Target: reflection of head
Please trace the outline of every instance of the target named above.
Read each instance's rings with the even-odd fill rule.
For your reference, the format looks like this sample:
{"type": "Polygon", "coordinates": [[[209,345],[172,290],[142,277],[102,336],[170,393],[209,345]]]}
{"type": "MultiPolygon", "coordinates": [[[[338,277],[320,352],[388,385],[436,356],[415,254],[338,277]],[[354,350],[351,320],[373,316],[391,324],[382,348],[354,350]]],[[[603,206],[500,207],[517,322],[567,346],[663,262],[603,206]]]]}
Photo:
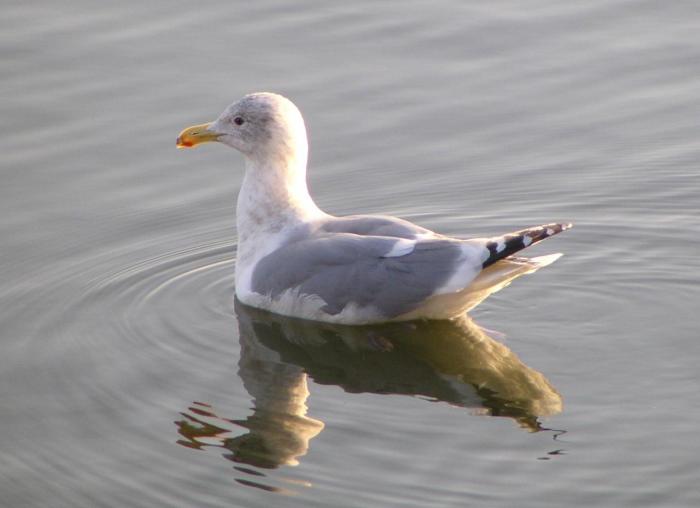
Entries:
{"type": "Polygon", "coordinates": [[[243,319],[239,322],[241,351],[238,372],[248,393],[253,399],[254,413],[244,420],[230,420],[217,416],[210,407],[199,407],[194,405],[189,409],[192,414],[182,413],[188,421],[178,422],[180,433],[188,440],[180,443],[190,447],[197,447],[215,444],[226,448],[232,452],[224,456],[229,460],[271,470],[281,465],[297,465],[298,457],[306,454],[310,442],[324,427],[322,422],[306,416],[307,410],[306,401],[308,397],[307,376],[300,366],[281,360],[278,352],[262,344],[257,338],[257,323],[243,319]],[[247,429],[248,433],[233,437],[241,427],[247,429]]]}
{"type": "Polygon", "coordinates": [[[232,420],[218,416],[210,405],[199,403],[193,403],[188,412],[182,412],[183,420],[175,422],[182,438],[177,443],[190,448],[201,449],[209,446],[226,448],[232,452],[224,456],[233,462],[249,464],[260,468],[273,469],[281,465],[298,465],[297,458],[307,452],[310,440],[320,433],[324,426],[322,422],[308,417],[303,414],[292,414],[283,412],[269,411],[264,408],[256,408],[253,414],[245,420],[232,420]],[[240,427],[247,429],[247,433],[235,437],[231,437],[240,431],[240,427]]]}
{"type": "Polygon", "coordinates": [[[261,468],[272,469],[282,465],[297,465],[299,456],[306,454],[310,440],[318,434],[323,428],[323,423],[307,417],[281,414],[272,414],[262,410],[256,410],[255,414],[243,422],[235,422],[251,430],[248,434],[228,439],[222,444],[233,453],[225,456],[230,460],[249,464],[261,468]]]}
{"type": "Polygon", "coordinates": [[[297,465],[297,457],[307,453],[309,440],[316,436],[323,428],[323,423],[306,416],[307,410],[306,401],[309,395],[307,384],[307,377],[302,368],[295,364],[282,361],[277,352],[268,348],[256,340],[255,326],[246,326],[251,323],[241,321],[240,328],[241,356],[239,363],[239,374],[248,393],[252,397],[255,411],[245,422],[235,422],[251,430],[248,436],[239,438],[243,443],[226,443],[225,446],[234,452],[232,459],[253,464],[246,459],[265,462],[269,465],[259,467],[275,467],[279,465],[297,465]]]}

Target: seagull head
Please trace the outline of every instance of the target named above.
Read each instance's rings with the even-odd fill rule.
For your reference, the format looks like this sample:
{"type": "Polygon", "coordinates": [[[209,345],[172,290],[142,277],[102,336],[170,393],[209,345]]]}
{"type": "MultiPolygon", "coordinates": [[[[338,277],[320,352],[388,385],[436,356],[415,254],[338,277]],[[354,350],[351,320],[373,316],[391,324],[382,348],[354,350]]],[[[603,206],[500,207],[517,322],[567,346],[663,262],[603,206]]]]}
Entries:
{"type": "Polygon", "coordinates": [[[282,161],[292,158],[297,160],[301,155],[305,164],[307,148],[306,131],[302,115],[297,108],[289,99],[275,93],[253,93],[246,96],[227,107],[224,111],[214,122],[192,126],[183,130],[177,138],[177,147],[188,148],[207,142],[219,142],[239,150],[245,157],[260,163],[282,161]]]}

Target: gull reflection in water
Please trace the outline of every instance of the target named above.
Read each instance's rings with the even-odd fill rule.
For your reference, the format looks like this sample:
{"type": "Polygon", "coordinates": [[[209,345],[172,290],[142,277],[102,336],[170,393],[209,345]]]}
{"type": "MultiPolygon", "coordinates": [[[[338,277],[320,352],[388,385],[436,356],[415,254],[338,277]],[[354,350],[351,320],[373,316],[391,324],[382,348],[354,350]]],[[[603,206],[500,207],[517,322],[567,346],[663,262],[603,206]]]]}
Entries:
{"type": "MultiPolygon", "coordinates": [[[[253,413],[244,420],[227,419],[206,403],[193,403],[177,422],[181,445],[199,449],[210,446],[226,448],[224,456],[237,464],[237,469],[252,474],[263,474],[244,465],[271,470],[283,465],[295,465],[308,450],[310,441],[324,429],[324,423],[307,415],[308,377],[316,383],[336,385],[351,393],[372,393],[412,395],[473,409],[480,414],[513,418],[522,428],[535,432],[542,429],[539,418],[560,413],[563,400],[543,374],[527,366],[506,346],[492,338],[467,316],[449,321],[416,321],[367,326],[342,326],[284,317],[248,307],[237,301],[236,312],[238,319],[241,350],[239,374],[253,401],[253,413]]],[[[515,264],[507,277],[496,277],[475,295],[475,304],[520,275],[534,270],[531,265],[519,265],[515,264]]],[[[269,490],[277,489],[246,480],[237,481],[269,490]]]]}

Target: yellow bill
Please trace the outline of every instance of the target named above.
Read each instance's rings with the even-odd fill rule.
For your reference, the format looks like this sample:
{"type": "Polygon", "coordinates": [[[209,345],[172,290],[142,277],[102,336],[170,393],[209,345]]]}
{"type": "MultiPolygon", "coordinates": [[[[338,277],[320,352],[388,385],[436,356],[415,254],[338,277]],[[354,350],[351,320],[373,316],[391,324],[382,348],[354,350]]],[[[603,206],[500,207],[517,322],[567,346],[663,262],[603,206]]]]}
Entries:
{"type": "Polygon", "coordinates": [[[179,135],[176,142],[178,148],[192,148],[201,143],[217,141],[220,134],[207,130],[211,123],[206,123],[189,127],[183,130],[179,135]]]}

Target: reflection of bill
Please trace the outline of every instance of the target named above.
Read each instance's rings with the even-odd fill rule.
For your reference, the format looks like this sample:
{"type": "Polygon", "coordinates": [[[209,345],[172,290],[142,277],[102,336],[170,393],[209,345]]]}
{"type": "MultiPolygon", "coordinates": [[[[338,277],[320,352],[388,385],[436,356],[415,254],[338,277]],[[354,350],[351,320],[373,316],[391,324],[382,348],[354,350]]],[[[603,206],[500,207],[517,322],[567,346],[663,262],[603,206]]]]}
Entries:
{"type": "MultiPolygon", "coordinates": [[[[307,375],[317,383],[338,385],[348,392],[417,395],[463,407],[478,408],[478,413],[512,418],[522,427],[532,431],[540,430],[538,418],[561,412],[562,398],[542,374],[526,366],[509,348],[490,337],[468,317],[447,321],[417,321],[368,326],[341,326],[284,317],[237,304],[241,349],[239,372],[245,387],[253,400],[254,412],[245,421],[221,418],[210,406],[194,403],[177,423],[182,439],[178,443],[191,447],[215,446],[227,448],[226,457],[235,462],[269,469],[284,465],[295,465],[308,449],[310,440],[323,430],[323,423],[307,416],[307,375]],[[247,429],[247,433],[235,436],[240,427],[247,429]]],[[[475,304],[516,277],[538,268],[513,261],[512,269],[505,278],[501,275],[475,291],[475,304]]]]}

